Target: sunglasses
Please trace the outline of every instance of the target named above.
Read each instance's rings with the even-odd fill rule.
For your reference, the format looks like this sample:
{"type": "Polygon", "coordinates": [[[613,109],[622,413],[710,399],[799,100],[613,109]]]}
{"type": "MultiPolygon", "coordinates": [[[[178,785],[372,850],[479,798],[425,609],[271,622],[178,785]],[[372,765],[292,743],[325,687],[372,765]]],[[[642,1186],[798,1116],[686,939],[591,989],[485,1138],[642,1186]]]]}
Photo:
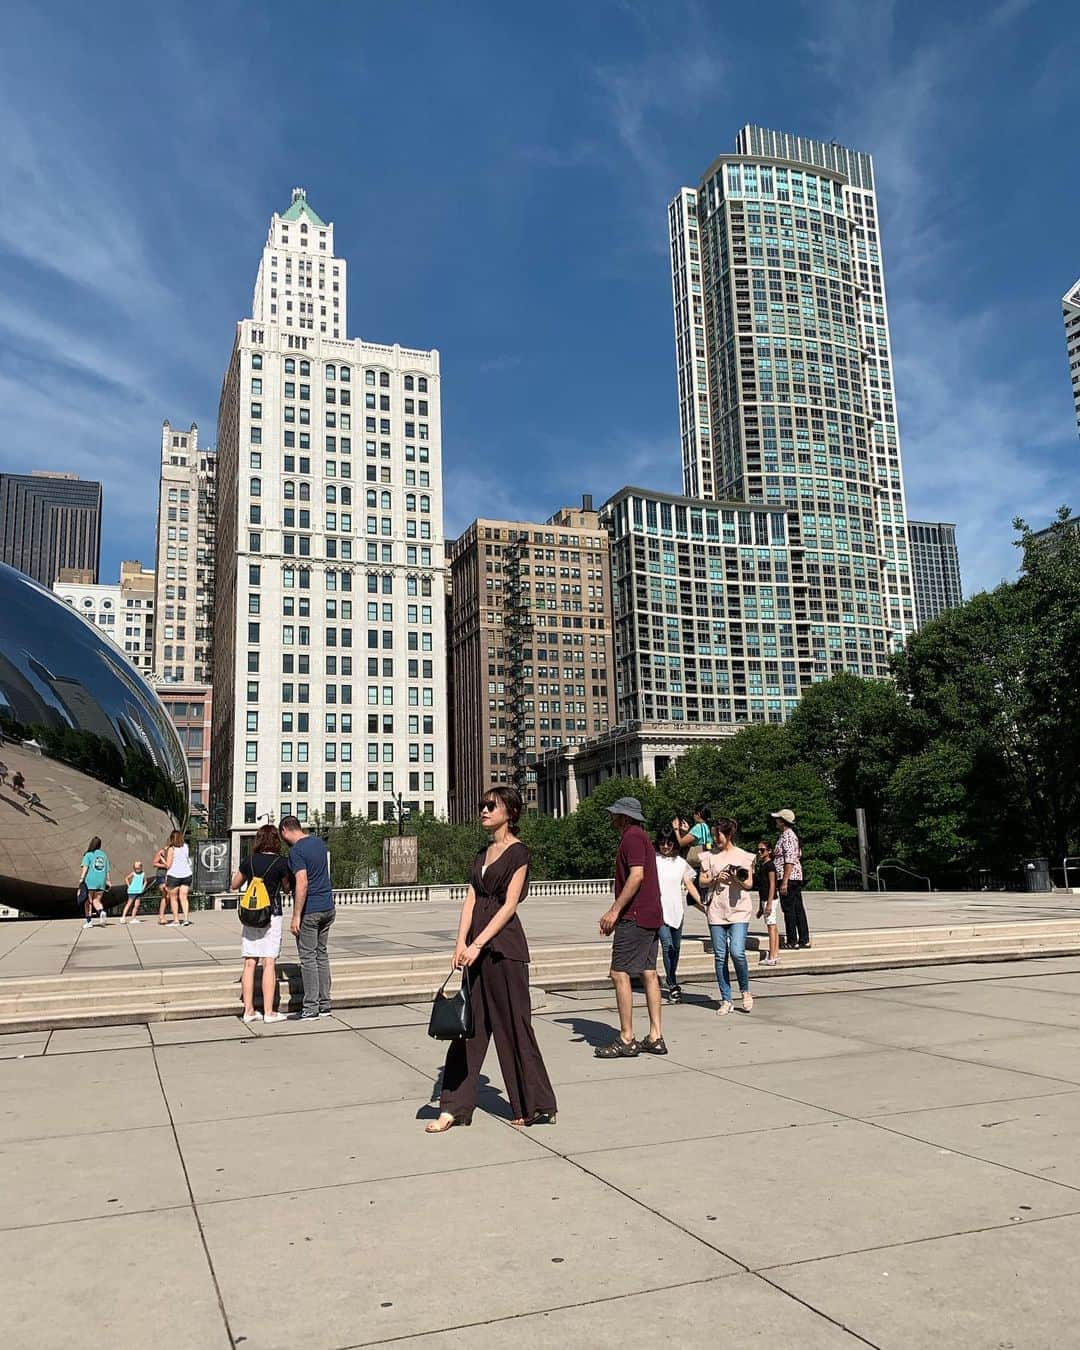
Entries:
{"type": "Polygon", "coordinates": [[[491,812],[497,810],[501,803],[497,800],[485,800],[480,802],[479,807],[479,812],[491,812]]]}

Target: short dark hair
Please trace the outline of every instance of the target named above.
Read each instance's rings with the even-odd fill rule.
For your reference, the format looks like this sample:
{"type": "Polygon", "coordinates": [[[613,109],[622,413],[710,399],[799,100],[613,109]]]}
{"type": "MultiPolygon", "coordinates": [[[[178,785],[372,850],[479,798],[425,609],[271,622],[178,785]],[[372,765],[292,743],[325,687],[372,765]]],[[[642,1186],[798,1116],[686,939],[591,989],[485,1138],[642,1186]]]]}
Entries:
{"type": "Polygon", "coordinates": [[[734,819],[721,817],[713,821],[711,825],[711,829],[714,834],[718,832],[723,834],[729,842],[733,842],[737,836],[738,831],[738,827],[737,823],[734,819]]]}
{"type": "Polygon", "coordinates": [[[286,815],[279,823],[278,829],[281,831],[287,830],[292,831],[302,831],[303,827],[298,818],[294,815],[286,815]]]}
{"type": "Polygon", "coordinates": [[[277,827],[271,824],[265,824],[260,827],[255,836],[252,849],[256,853],[267,853],[280,854],[281,846],[281,838],[277,827]]]}
{"type": "Polygon", "coordinates": [[[523,809],[523,801],[520,791],[511,784],[498,784],[487,789],[483,796],[497,798],[503,805],[507,813],[509,826],[514,831],[523,809]]]}
{"type": "Polygon", "coordinates": [[[655,836],[655,845],[658,850],[665,845],[670,845],[678,849],[678,841],[674,832],[669,825],[660,829],[655,836]]]}

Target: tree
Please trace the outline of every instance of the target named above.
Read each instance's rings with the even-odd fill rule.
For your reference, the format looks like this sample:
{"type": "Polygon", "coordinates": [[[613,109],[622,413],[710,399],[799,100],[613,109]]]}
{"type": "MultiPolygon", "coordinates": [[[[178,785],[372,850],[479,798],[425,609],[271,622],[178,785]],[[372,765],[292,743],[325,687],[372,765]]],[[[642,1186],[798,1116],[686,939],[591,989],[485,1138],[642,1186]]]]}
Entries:
{"type": "Polygon", "coordinates": [[[787,724],[794,756],[814,766],[822,776],[833,807],[843,820],[854,823],[856,809],[861,806],[866,812],[871,853],[880,858],[886,853],[887,840],[883,832],[885,800],[890,780],[898,764],[918,743],[916,720],[906,700],[893,683],[841,673],[808,689],[787,724]]]}
{"type": "Polygon", "coordinates": [[[944,739],[918,754],[906,757],[895,770],[888,786],[887,801],[895,843],[892,851],[902,863],[933,876],[949,871],[967,872],[974,858],[979,821],[973,817],[970,784],[974,766],[971,756],[964,748],[944,739]]]}

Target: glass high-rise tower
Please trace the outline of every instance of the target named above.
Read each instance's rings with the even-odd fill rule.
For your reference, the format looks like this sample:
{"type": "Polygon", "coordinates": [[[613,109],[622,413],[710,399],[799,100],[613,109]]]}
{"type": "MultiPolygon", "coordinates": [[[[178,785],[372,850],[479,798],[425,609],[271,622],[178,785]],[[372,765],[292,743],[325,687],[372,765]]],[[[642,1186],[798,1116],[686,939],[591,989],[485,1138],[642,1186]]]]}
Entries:
{"type": "Polygon", "coordinates": [[[888,674],[888,653],[916,627],[878,211],[872,157],[841,146],[748,126],[738,134],[735,153],[722,155],[706,170],[698,188],[681,188],[669,211],[684,494],[711,501],[761,503],[786,512],[790,567],[791,629],[799,688],[844,669],[869,677],[888,674]]]}

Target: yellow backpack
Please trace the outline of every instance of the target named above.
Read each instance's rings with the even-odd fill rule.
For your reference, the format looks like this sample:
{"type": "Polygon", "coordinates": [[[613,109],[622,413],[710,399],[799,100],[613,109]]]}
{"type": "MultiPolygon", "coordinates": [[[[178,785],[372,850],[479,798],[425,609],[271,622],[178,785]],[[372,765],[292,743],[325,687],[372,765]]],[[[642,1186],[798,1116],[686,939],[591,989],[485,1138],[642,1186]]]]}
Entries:
{"type": "Polygon", "coordinates": [[[239,900],[238,911],[241,923],[247,926],[259,928],[269,925],[272,914],[272,906],[269,893],[262,877],[252,875],[239,900]]]}

